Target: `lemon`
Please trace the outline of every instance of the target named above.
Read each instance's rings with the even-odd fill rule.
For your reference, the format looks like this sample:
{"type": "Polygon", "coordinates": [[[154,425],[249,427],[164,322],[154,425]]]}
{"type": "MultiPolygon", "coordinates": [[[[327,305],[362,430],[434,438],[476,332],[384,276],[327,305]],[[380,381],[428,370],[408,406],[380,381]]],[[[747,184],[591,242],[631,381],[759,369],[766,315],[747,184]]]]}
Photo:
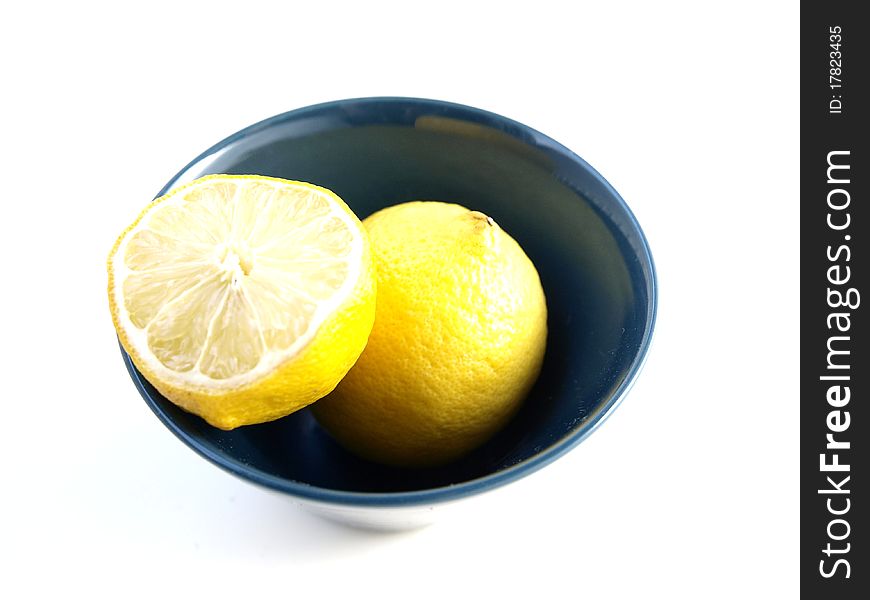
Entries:
{"type": "Polygon", "coordinates": [[[450,462],[485,442],[513,416],[539,374],[545,351],[547,331],[547,305],[536,268],[517,243],[488,216],[452,203],[408,202],[379,211],[364,221],[372,246],[379,281],[375,323],[362,356],[333,392],[312,407],[320,423],[345,447],[370,460],[401,466],[431,466],[450,462]]]}
{"type": "Polygon", "coordinates": [[[374,319],[376,282],[368,239],[363,227],[345,203],[331,191],[306,183],[259,176],[206,175],[150,203],[115,243],[108,261],[110,311],[121,342],[145,378],[170,401],[223,430],[273,420],[305,406],[329,393],[355,362],[364,347],[374,319]]]}

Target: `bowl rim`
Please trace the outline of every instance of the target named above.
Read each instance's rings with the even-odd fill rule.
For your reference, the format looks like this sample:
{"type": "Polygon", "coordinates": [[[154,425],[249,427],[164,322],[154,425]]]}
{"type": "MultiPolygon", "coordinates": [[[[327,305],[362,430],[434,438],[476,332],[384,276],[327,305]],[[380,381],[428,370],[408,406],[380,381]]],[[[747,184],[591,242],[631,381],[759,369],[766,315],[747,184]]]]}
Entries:
{"type": "Polygon", "coordinates": [[[488,475],[454,484],[426,489],[395,492],[358,492],[333,489],[281,478],[252,468],[212,450],[192,437],[167,414],[147,389],[144,379],[132,363],[129,355],[121,346],[121,351],[127,370],[140,394],[161,422],[188,447],[216,466],[246,481],[305,500],[328,504],[358,507],[392,507],[429,505],[457,500],[497,488],[534,473],[572,450],[596,430],[619,406],[636,381],[647,359],[655,328],[658,302],[658,279],[649,243],[635,216],[621,196],[605,178],[582,158],[552,138],[522,123],[489,111],[457,103],[425,98],[387,96],[350,98],[320,103],[291,110],[254,123],[226,137],[203,152],[185,166],[165,184],[156,197],[162,196],[195,166],[236,141],[265,129],[320,111],[362,104],[408,104],[449,110],[452,115],[459,113],[475,122],[487,124],[499,123],[515,137],[517,132],[523,135],[521,142],[545,148],[580,166],[601,184],[622,211],[631,230],[640,242],[639,247],[631,246],[649,272],[646,323],[641,342],[624,379],[603,405],[592,417],[577,424],[574,429],[555,442],[522,461],[488,475]]]}

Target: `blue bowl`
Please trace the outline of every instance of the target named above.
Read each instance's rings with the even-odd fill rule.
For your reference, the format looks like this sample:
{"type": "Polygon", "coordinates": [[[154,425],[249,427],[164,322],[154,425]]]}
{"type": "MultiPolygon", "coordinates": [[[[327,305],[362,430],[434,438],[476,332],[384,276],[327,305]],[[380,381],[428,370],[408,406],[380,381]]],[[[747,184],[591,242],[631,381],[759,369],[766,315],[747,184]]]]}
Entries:
{"type": "Polygon", "coordinates": [[[539,270],[549,309],[549,339],[541,376],[516,418],[489,443],[448,467],[418,470],[397,469],[367,462],[343,450],[317,423],[307,409],[268,424],[221,432],[166,400],[141,376],[125,353],[126,366],[143,397],[163,423],[189,447],[214,464],[246,480],[289,495],[319,513],[358,525],[381,527],[410,527],[426,522],[434,506],[484,492],[516,480],[555,460],[582,441],[615,409],[639,373],[650,343],[656,315],[656,280],[652,256],[640,227],[622,198],[590,165],[554,140],[522,124],[482,110],[440,101],[406,98],[369,98],[338,101],[294,110],[250,126],[211,147],[170,180],[159,195],[197,177],[210,173],[259,174],[311,182],[336,191],[361,219],[386,206],[417,199],[451,201],[488,214],[519,242],[539,270]]]}

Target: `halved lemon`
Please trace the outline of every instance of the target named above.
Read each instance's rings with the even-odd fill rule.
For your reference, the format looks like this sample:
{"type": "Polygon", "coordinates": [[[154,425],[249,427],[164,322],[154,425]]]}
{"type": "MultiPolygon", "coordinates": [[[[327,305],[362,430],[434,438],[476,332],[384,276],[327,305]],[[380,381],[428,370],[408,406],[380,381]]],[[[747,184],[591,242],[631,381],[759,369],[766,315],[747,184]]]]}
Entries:
{"type": "Polygon", "coordinates": [[[182,186],[149,204],[115,244],[108,261],[110,311],[121,342],[144,377],[169,400],[222,430],[273,420],[300,409],[330,392],[356,361],[365,345],[374,320],[376,282],[368,239],[357,217],[334,192],[306,183],[252,175],[210,175],[182,186]]]}

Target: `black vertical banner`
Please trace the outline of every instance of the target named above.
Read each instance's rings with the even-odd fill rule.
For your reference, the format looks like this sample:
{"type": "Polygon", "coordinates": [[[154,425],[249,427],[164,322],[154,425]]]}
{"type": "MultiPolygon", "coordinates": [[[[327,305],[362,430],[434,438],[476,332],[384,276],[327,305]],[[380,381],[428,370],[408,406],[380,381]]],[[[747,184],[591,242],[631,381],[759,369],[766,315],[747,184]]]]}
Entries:
{"type": "Polygon", "coordinates": [[[859,3],[814,1],[802,3],[800,51],[801,189],[801,400],[801,588],[806,597],[835,599],[870,598],[870,535],[868,531],[868,470],[870,374],[868,315],[870,301],[868,243],[870,236],[870,162],[868,158],[870,136],[865,115],[870,109],[866,83],[870,73],[867,49],[870,38],[870,20],[858,16],[859,3]]]}

